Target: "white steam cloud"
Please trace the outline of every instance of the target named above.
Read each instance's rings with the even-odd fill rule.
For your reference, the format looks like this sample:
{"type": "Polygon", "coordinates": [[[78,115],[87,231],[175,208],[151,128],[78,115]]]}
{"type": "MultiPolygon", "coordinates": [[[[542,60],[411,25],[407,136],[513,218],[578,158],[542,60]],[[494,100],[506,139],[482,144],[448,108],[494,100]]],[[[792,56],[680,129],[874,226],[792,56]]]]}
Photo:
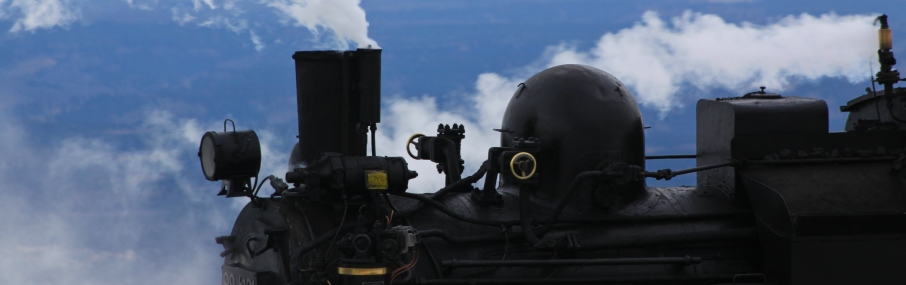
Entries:
{"type": "MultiPolygon", "coordinates": [[[[741,94],[765,85],[768,90],[778,92],[791,87],[796,80],[812,80],[824,77],[841,77],[853,82],[865,80],[869,70],[868,62],[876,49],[876,28],[872,27],[873,16],[863,15],[841,16],[833,14],[789,16],[768,25],[740,24],[729,23],[716,15],[687,12],[666,22],[653,12],[642,14],[642,21],[629,28],[606,34],[599,39],[596,46],[588,50],[581,50],[565,45],[551,46],[540,63],[526,68],[528,74],[534,74],[544,68],[571,63],[591,65],[611,73],[631,88],[636,99],[642,106],[660,111],[661,119],[672,110],[683,107],[683,103],[716,88],[725,88],[741,94]]],[[[453,110],[438,107],[434,98],[427,96],[419,98],[395,98],[386,103],[382,134],[377,139],[383,155],[407,156],[403,147],[407,138],[414,133],[434,135],[438,123],[466,125],[466,138],[463,142],[463,159],[467,161],[465,175],[471,174],[487,156],[486,149],[499,144],[499,134],[491,130],[499,127],[509,98],[526,76],[505,77],[494,73],[486,73],[479,76],[475,85],[476,93],[465,95],[468,105],[453,110]]],[[[416,192],[433,192],[443,186],[443,177],[437,174],[432,162],[416,161],[409,164],[421,174],[410,188],[416,192]]]]}
{"type": "MultiPolygon", "coordinates": [[[[146,10],[165,9],[171,12],[173,21],[182,25],[196,25],[205,27],[226,29],[238,34],[248,35],[255,49],[260,51],[266,47],[260,31],[272,29],[274,24],[304,27],[315,36],[319,48],[325,48],[345,50],[350,49],[350,42],[355,42],[358,47],[378,47],[377,41],[368,37],[368,24],[365,11],[360,7],[360,0],[206,0],[180,1],[135,0],[124,0],[131,9],[146,10]]],[[[67,27],[72,23],[81,19],[80,6],[88,3],[68,0],[0,0],[0,20],[13,20],[14,24],[9,32],[13,33],[58,27],[67,27]]]]}
{"type": "Polygon", "coordinates": [[[350,49],[350,41],[356,43],[358,47],[378,47],[377,42],[368,37],[368,24],[365,11],[359,6],[360,0],[292,0],[234,1],[195,0],[190,7],[178,4],[170,8],[173,20],[181,25],[192,24],[207,27],[228,29],[238,34],[248,32],[256,50],[262,50],[265,46],[260,34],[254,30],[266,30],[271,23],[261,20],[275,18],[282,24],[304,27],[319,41],[320,48],[326,48],[344,50],[350,49]],[[327,30],[326,37],[321,35],[327,30]]]}
{"type": "Polygon", "coordinates": [[[66,27],[73,22],[80,18],[79,10],[67,0],[12,0],[7,3],[6,0],[0,0],[0,19],[15,19],[14,23],[9,32],[16,33],[22,31],[33,32],[38,29],[52,28],[57,26],[66,27]]]}
{"type": "MultiPolygon", "coordinates": [[[[200,284],[216,282],[222,260],[216,253],[222,248],[213,241],[214,236],[228,234],[243,199],[231,201],[214,196],[220,184],[203,181],[195,153],[204,130],[195,120],[177,119],[165,111],[152,111],[141,126],[140,146],[128,151],[103,139],[82,137],[65,138],[49,150],[30,146],[35,145],[14,119],[0,112],[0,130],[5,136],[0,142],[0,177],[4,182],[4,199],[0,199],[0,233],[0,284],[200,284]]],[[[262,175],[285,172],[285,153],[274,152],[273,134],[259,131],[262,144],[262,175]]],[[[207,124],[207,129],[217,129],[218,123],[207,124]]],[[[279,150],[288,148],[278,144],[279,150]]]]}
{"type": "Polygon", "coordinates": [[[368,23],[365,18],[365,11],[359,6],[360,0],[272,0],[264,2],[269,6],[275,8],[286,17],[294,20],[296,25],[305,27],[314,34],[318,34],[318,28],[328,28],[337,36],[337,45],[343,46],[348,39],[358,43],[359,47],[372,47],[377,48],[377,42],[367,36],[368,23]]]}

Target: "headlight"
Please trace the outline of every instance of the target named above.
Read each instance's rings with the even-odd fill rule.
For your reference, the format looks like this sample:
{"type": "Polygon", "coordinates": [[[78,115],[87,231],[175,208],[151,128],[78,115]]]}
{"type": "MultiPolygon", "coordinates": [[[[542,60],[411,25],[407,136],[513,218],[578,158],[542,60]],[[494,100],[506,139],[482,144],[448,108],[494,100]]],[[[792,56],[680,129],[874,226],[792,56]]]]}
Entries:
{"type": "Polygon", "coordinates": [[[203,135],[199,149],[198,155],[200,159],[202,169],[206,179],[210,181],[227,180],[242,178],[248,178],[256,176],[259,172],[261,161],[261,155],[259,139],[254,131],[250,130],[244,131],[218,132],[208,132],[203,135]]]}

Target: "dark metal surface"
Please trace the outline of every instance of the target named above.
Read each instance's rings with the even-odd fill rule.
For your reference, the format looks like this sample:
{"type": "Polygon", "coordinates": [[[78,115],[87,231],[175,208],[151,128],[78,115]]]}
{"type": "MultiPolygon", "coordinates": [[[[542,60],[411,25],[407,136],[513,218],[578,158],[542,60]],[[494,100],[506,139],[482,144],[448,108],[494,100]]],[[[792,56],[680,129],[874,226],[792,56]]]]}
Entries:
{"type": "MultiPolygon", "coordinates": [[[[228,267],[260,274],[271,274],[275,279],[276,284],[284,284],[290,280],[285,265],[288,261],[291,249],[310,240],[305,230],[309,225],[302,221],[293,219],[294,215],[287,215],[281,212],[281,204],[262,200],[258,207],[249,203],[238,216],[230,236],[216,240],[224,247],[224,252],[220,255],[224,257],[224,272],[227,272],[228,267]],[[267,248],[268,241],[272,242],[269,249],[259,253],[259,250],[267,248]],[[286,229],[286,232],[273,232],[274,229],[286,229]],[[265,234],[266,230],[272,234],[265,234]]],[[[292,211],[292,209],[283,209],[292,211]]]]}
{"type": "MultiPolygon", "coordinates": [[[[542,174],[535,194],[540,199],[555,203],[563,196],[575,176],[581,172],[595,169],[601,161],[620,162],[644,167],[644,139],[642,119],[634,98],[625,85],[608,73],[593,67],[578,65],[562,65],[547,69],[529,78],[516,92],[510,100],[500,128],[509,132],[501,132],[501,146],[510,147],[514,137],[526,138],[535,137],[541,140],[541,154],[538,158],[538,172],[542,174]]],[[[608,194],[600,196],[603,203],[614,203],[620,201],[619,196],[630,197],[645,189],[641,180],[625,186],[614,186],[600,192],[608,194]]],[[[581,192],[590,192],[589,185],[583,185],[581,192]]]]}
{"type": "MultiPolygon", "coordinates": [[[[582,226],[597,225],[632,224],[681,222],[699,220],[717,219],[752,218],[752,210],[738,210],[732,211],[706,213],[685,213],[678,215],[654,215],[632,216],[612,216],[580,218],[562,218],[558,220],[562,224],[578,224],[582,226]]],[[[513,231],[511,236],[504,233],[497,233],[475,236],[458,236],[453,233],[438,229],[429,229],[420,231],[420,237],[439,237],[451,244],[459,244],[494,241],[517,240],[522,238],[521,231],[513,231]]],[[[508,226],[513,226],[518,225],[518,220],[500,222],[508,226]]],[[[545,220],[538,220],[539,224],[545,222],[545,220]]],[[[639,242],[644,242],[645,236],[639,242]]],[[[634,238],[630,237],[626,239],[634,240],[634,238]]]]}
{"type": "MultiPolygon", "coordinates": [[[[766,272],[774,280],[783,284],[799,284],[818,280],[855,281],[846,271],[830,271],[818,270],[819,266],[828,260],[838,263],[865,268],[864,264],[873,264],[873,268],[906,267],[906,258],[894,257],[906,255],[906,239],[884,242],[891,235],[906,235],[906,202],[902,184],[896,173],[890,173],[892,161],[858,161],[854,162],[831,164],[794,164],[755,166],[739,171],[756,214],[760,236],[765,250],[766,272]],[[868,242],[874,240],[880,244],[888,244],[873,251],[850,252],[844,249],[855,245],[859,239],[868,242]],[[822,241],[829,238],[853,240],[832,242],[822,241]],[[841,254],[828,254],[832,252],[841,252],[841,254]]],[[[878,270],[861,270],[859,276],[870,276],[879,280],[905,280],[906,276],[889,273],[880,274],[878,270]]]]}
{"type": "MultiPolygon", "coordinates": [[[[754,225],[751,214],[732,205],[731,200],[722,194],[695,188],[652,188],[648,195],[625,207],[619,212],[610,214],[602,209],[583,211],[568,206],[559,219],[561,223],[548,234],[555,243],[555,249],[535,249],[524,245],[521,227],[515,227],[503,232],[499,225],[512,225],[518,222],[517,204],[519,197],[512,187],[499,189],[505,201],[502,206],[483,206],[472,203],[468,193],[449,193],[439,201],[450,211],[499,223],[490,223],[486,226],[453,220],[445,213],[435,208],[427,208],[419,214],[408,218],[412,226],[426,230],[420,232],[424,242],[433,249],[438,265],[444,260],[500,260],[506,251],[506,261],[530,262],[547,259],[561,251],[576,254],[561,259],[640,258],[656,258],[662,256],[699,256],[703,262],[690,267],[686,272],[690,274],[704,270],[708,272],[739,273],[759,271],[754,225]],[[569,248],[570,239],[577,247],[569,248]],[[720,258],[716,255],[718,251],[723,252],[720,258]]],[[[594,277],[615,276],[621,274],[656,276],[677,274],[675,267],[660,265],[613,265],[613,268],[585,268],[581,266],[553,266],[550,270],[534,271],[500,268],[492,272],[480,273],[488,268],[462,268],[444,277],[452,278],[470,273],[479,274],[471,278],[524,278],[530,276],[539,278],[594,277]]],[[[432,261],[420,262],[413,270],[418,275],[436,279],[432,261]]],[[[534,216],[540,218],[547,217],[556,210],[532,203],[534,216]]],[[[415,201],[391,197],[398,209],[404,210],[415,205],[415,201]]],[[[415,195],[428,198],[432,195],[415,195]]]]}
{"type": "Polygon", "coordinates": [[[360,49],[355,51],[312,51],[296,52],[293,56],[296,69],[297,97],[299,120],[299,157],[294,160],[307,164],[314,162],[324,153],[331,152],[354,156],[366,156],[367,131],[370,124],[379,122],[380,114],[380,50],[360,49]]]}
{"type": "Polygon", "coordinates": [[[743,228],[741,229],[733,229],[709,231],[704,231],[677,233],[670,233],[651,235],[639,235],[635,236],[629,235],[615,238],[591,240],[581,245],[581,250],[619,249],[628,248],[666,246],[671,246],[712,242],[720,242],[744,240],[754,241],[756,237],[756,232],[754,228],[743,228]]]}
{"type": "Polygon", "coordinates": [[[543,260],[445,260],[441,261],[441,266],[446,267],[463,267],[518,266],[562,266],[585,265],[618,265],[641,264],[670,264],[687,265],[701,263],[701,257],[694,257],[686,256],[684,257],[639,258],[622,258],[600,259],[565,259],[543,260]]]}
{"type": "MultiPolygon", "coordinates": [[[[696,153],[698,166],[710,165],[729,162],[732,158],[731,140],[740,135],[785,134],[819,134],[828,132],[827,106],[823,100],[797,97],[770,98],[740,98],[732,100],[710,99],[702,99],[698,101],[696,109],[696,153]]],[[[699,173],[697,177],[697,184],[720,188],[734,196],[739,186],[732,167],[723,167],[699,173]]]]}
{"type": "Polygon", "coordinates": [[[417,284],[595,284],[624,283],[635,284],[639,283],[646,284],[656,283],[667,284],[694,284],[704,282],[710,283],[724,281],[733,281],[733,275],[717,275],[685,276],[682,275],[678,276],[642,276],[620,277],[564,278],[518,278],[496,279],[446,279],[420,280],[417,284]]]}
{"type": "Polygon", "coordinates": [[[778,134],[740,135],[731,142],[733,151],[732,156],[736,159],[777,161],[834,158],[873,158],[895,156],[895,152],[906,148],[906,132],[898,131],[877,131],[875,132],[853,132],[809,134],[778,134]]]}
{"type": "Polygon", "coordinates": [[[897,121],[892,117],[906,118],[906,101],[902,100],[906,97],[906,88],[901,88],[892,89],[891,95],[895,100],[887,100],[883,91],[876,92],[869,90],[863,95],[849,101],[844,106],[840,106],[840,112],[849,112],[844,129],[846,131],[896,130],[906,130],[906,123],[897,121]]]}

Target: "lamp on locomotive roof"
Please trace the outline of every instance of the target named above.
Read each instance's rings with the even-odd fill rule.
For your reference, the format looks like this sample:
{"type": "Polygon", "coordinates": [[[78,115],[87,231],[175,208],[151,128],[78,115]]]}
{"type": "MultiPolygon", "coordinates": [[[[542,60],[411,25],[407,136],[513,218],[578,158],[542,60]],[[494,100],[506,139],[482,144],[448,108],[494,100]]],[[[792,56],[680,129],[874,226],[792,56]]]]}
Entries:
{"type": "Polygon", "coordinates": [[[886,19],[886,15],[885,15],[880,17],[876,21],[881,21],[882,24],[879,30],[879,48],[883,50],[888,50],[892,49],[892,33],[889,27],[886,19]],[[883,20],[879,20],[882,18],[883,17],[883,20]]]}
{"type": "Polygon", "coordinates": [[[229,197],[250,196],[254,186],[251,181],[251,177],[256,177],[260,169],[261,159],[260,141],[253,130],[235,131],[235,124],[233,124],[233,131],[226,132],[226,122],[233,120],[227,119],[224,123],[224,132],[206,132],[203,136],[199,148],[198,154],[205,179],[212,181],[222,181],[222,187],[218,195],[225,195],[229,197]]]}
{"type": "MultiPolygon", "coordinates": [[[[893,97],[893,85],[901,80],[899,72],[892,67],[897,63],[892,49],[892,34],[888,24],[888,16],[885,14],[876,18],[875,23],[880,22],[881,26],[879,30],[879,41],[878,60],[881,66],[874,81],[884,85],[884,95],[886,98],[888,109],[891,109],[893,105],[892,101],[893,97]]],[[[891,113],[892,118],[897,121],[906,124],[906,120],[899,119],[891,113]]]]}

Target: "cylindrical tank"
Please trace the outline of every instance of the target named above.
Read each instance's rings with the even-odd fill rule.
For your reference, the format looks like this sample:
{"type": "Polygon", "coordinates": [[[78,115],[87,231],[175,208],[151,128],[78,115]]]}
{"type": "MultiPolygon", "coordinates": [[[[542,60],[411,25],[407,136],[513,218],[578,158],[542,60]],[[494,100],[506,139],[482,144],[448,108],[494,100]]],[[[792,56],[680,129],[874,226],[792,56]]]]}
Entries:
{"type": "MultiPolygon", "coordinates": [[[[578,173],[595,169],[605,163],[621,162],[644,167],[644,138],[641,114],[633,97],[625,85],[608,73],[590,66],[570,64],[552,67],[533,76],[521,85],[512,97],[507,107],[502,124],[501,146],[511,146],[514,137],[535,137],[541,140],[541,155],[538,159],[539,185],[534,194],[536,201],[557,202],[568,188],[569,184],[578,173]]],[[[640,181],[621,186],[604,187],[594,191],[580,188],[575,198],[584,201],[595,201],[597,206],[608,207],[626,202],[636,195],[644,192],[644,182],[640,181]]],[[[584,185],[591,188],[594,183],[589,182],[584,185]]]]}

